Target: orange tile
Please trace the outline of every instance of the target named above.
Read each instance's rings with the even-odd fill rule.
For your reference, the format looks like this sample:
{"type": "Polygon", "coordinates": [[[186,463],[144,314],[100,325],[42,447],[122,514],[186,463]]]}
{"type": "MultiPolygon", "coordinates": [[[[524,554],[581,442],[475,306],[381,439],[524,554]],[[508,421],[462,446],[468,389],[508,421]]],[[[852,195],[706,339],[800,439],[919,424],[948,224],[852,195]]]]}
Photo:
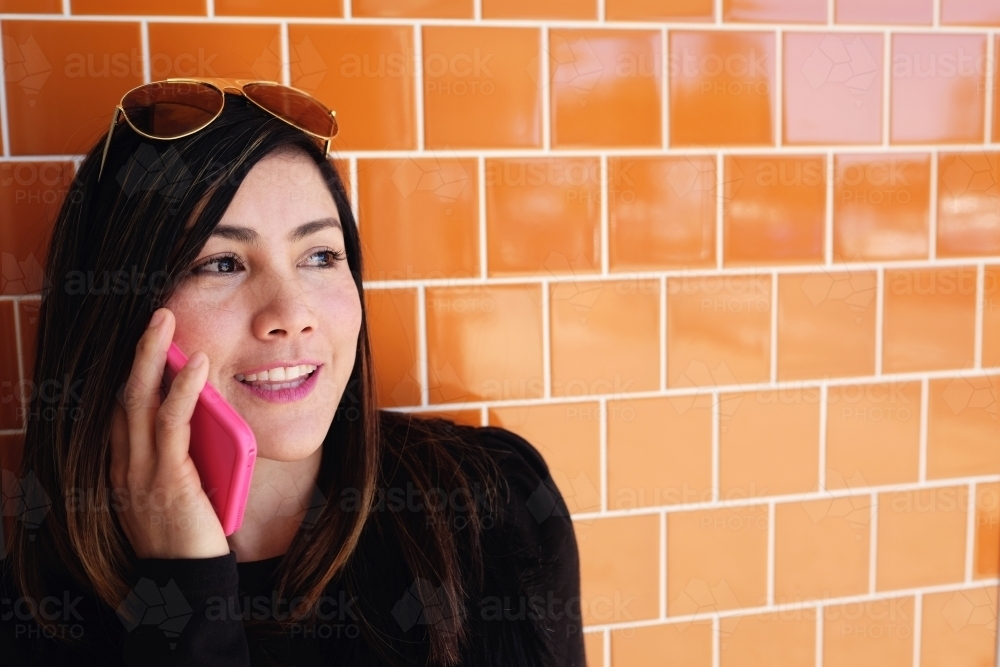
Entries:
{"type": "Polygon", "coordinates": [[[709,667],[712,663],[712,623],[704,621],[670,624],[663,624],[618,630],[613,630],[611,634],[611,661],[613,666],[622,665],[628,667],[662,667],[665,656],[669,656],[671,667],[709,667]]]}
{"type": "Polygon", "coordinates": [[[155,23],[149,24],[150,74],[153,81],[173,77],[227,77],[252,78],[278,81],[281,77],[281,51],[280,30],[279,25],[203,23],[199,24],[155,23]]]}
{"type": "Polygon", "coordinates": [[[720,621],[720,667],[762,667],[768,665],[780,665],[784,667],[813,667],[815,662],[816,622],[814,609],[806,609],[786,612],[726,617],[720,621]]]}
{"type": "Polygon", "coordinates": [[[1000,425],[997,400],[1000,395],[1000,375],[980,377],[960,377],[929,380],[929,410],[927,456],[927,477],[932,479],[1000,473],[1000,425]]]}
{"type": "Polygon", "coordinates": [[[823,261],[826,188],[826,165],[823,156],[777,157],[725,156],[724,260],[727,265],[752,265],[782,263],[810,263],[823,261]]]}
{"type": "Polygon", "coordinates": [[[983,325],[982,361],[984,367],[993,367],[1000,366],[1000,266],[986,267],[984,274],[983,325]]]}
{"type": "Polygon", "coordinates": [[[571,513],[597,511],[601,508],[600,439],[600,405],[595,402],[494,408],[489,411],[489,424],[506,428],[522,436],[534,445],[543,456],[551,474],[571,513]]]}
{"type": "Polygon", "coordinates": [[[365,245],[365,269],[368,279],[383,280],[474,277],[479,275],[478,193],[478,170],[475,158],[442,158],[358,159],[359,226],[365,245]]]}
{"type": "Polygon", "coordinates": [[[930,25],[933,19],[933,0],[835,0],[835,20],[839,23],[873,23],[930,25]]]}
{"type": "Polygon", "coordinates": [[[22,299],[18,301],[20,321],[21,348],[22,352],[21,357],[24,378],[33,378],[36,349],[36,341],[41,300],[22,299]]]}
{"type": "Polygon", "coordinates": [[[62,0],[0,0],[0,13],[62,13],[62,0]]]}
{"type": "MultiPolygon", "coordinates": [[[[997,67],[997,62],[1000,61],[1000,52],[997,48],[1000,43],[1000,37],[994,37],[994,77],[991,83],[995,92],[1000,88],[1000,68],[997,67]]],[[[993,126],[992,131],[994,137],[1000,136],[1000,109],[994,105],[992,122],[993,126]]]]}
{"type": "Polygon", "coordinates": [[[1000,6],[989,3],[984,3],[977,0],[941,0],[941,24],[946,25],[1000,25],[1000,6]]]}
{"type": "Polygon", "coordinates": [[[675,146],[730,145],[770,145],[774,144],[775,86],[775,39],[772,32],[695,32],[671,31],[669,38],[670,120],[670,145],[675,146]]]}
{"type": "Polygon", "coordinates": [[[407,26],[385,25],[289,25],[289,41],[291,84],[315,95],[337,113],[340,131],[336,144],[347,150],[377,150],[408,149],[416,147],[413,29],[407,26]]]}
{"type": "Polygon", "coordinates": [[[667,567],[668,615],[673,616],[715,612],[729,609],[762,605],[766,602],[768,513],[766,505],[667,514],[667,567]]]}
{"type": "Polygon", "coordinates": [[[926,154],[900,155],[871,154],[867,155],[836,155],[835,160],[834,227],[833,255],[836,261],[852,261],[892,259],[923,259],[928,257],[929,246],[930,190],[930,156],[926,154]]]}
{"type": "Polygon", "coordinates": [[[797,603],[803,600],[865,594],[868,590],[871,505],[871,495],[861,495],[795,503],[785,503],[776,505],[775,554],[775,602],[781,604],[797,603]]]}
{"type": "Polygon", "coordinates": [[[969,500],[967,487],[958,486],[878,494],[878,540],[876,574],[876,589],[880,591],[961,582],[964,576],[967,513],[969,500]]]}
{"type": "Polygon", "coordinates": [[[483,425],[481,410],[477,409],[470,409],[466,410],[436,410],[416,413],[419,417],[428,418],[440,418],[452,421],[459,424],[478,427],[483,425]]]}
{"type": "Polygon", "coordinates": [[[75,172],[72,162],[33,162],[0,162],[0,251],[5,259],[4,269],[0,279],[0,294],[8,296],[39,293],[45,283],[44,268],[53,226],[66,193],[71,185],[75,172]]]}
{"type": "Polygon", "coordinates": [[[473,400],[503,400],[541,397],[544,393],[542,359],[542,296],[538,285],[498,285],[448,288],[428,288],[426,292],[426,314],[428,357],[429,393],[431,404],[473,400]]]}
{"type": "Polygon", "coordinates": [[[827,402],[826,489],[857,489],[871,486],[912,482],[918,481],[921,410],[921,386],[919,382],[870,383],[829,387],[827,402]]]}
{"type": "Polygon", "coordinates": [[[630,281],[552,282],[550,291],[552,388],[553,396],[577,396],[599,394],[619,395],[631,392],[653,390],[659,388],[659,280],[636,280],[630,281]]]}
{"type": "Polygon", "coordinates": [[[771,280],[769,276],[672,277],[667,283],[667,362],[668,386],[675,387],[722,385],[768,381],[770,360],[771,280]]]}
{"type": "Polygon", "coordinates": [[[87,152],[107,130],[116,105],[123,94],[143,81],[142,54],[139,23],[122,23],[86,22],[87,30],[81,30],[79,21],[3,21],[6,94],[11,155],[80,154],[87,152]]]}
{"type": "Polygon", "coordinates": [[[996,223],[998,213],[997,198],[997,183],[1000,176],[1000,153],[977,150],[966,152],[940,155],[938,166],[938,188],[937,255],[941,257],[995,255],[1000,253],[1000,227],[996,223]]]}
{"type": "Polygon", "coordinates": [[[596,0],[482,0],[482,17],[488,19],[508,18],[563,19],[595,19],[597,15],[596,0]]]}
{"type": "Polygon", "coordinates": [[[14,309],[16,304],[12,301],[0,301],[0,359],[0,409],[0,429],[22,429],[24,424],[24,406],[21,401],[23,391],[19,391],[18,387],[30,389],[30,385],[20,385],[21,378],[18,366],[17,344],[14,309]]]}
{"type": "Polygon", "coordinates": [[[574,521],[580,557],[581,587],[581,606],[584,625],[621,623],[657,617],[659,612],[659,549],[660,531],[658,515],[641,515],[574,521]]]}
{"type": "Polygon", "coordinates": [[[595,632],[588,632],[584,634],[585,654],[587,667],[610,667],[604,663],[604,634],[602,630],[595,632]]]}
{"type": "Polygon", "coordinates": [[[914,602],[912,596],[828,606],[823,608],[823,667],[911,667],[913,662],[914,602]]]}
{"type": "Polygon", "coordinates": [[[268,16],[291,17],[338,17],[343,16],[342,0],[286,0],[280,3],[276,3],[271,0],[214,0],[215,14],[219,16],[268,16]]]}
{"type": "Polygon", "coordinates": [[[714,157],[708,156],[659,157],[613,157],[608,160],[609,267],[613,271],[653,270],[670,267],[715,266],[716,177],[714,157]]]}
{"type": "Polygon", "coordinates": [[[538,85],[539,30],[526,28],[439,27],[423,27],[423,73],[426,143],[429,148],[457,148],[540,147],[542,143],[541,89],[538,85]]]}
{"type": "Polygon", "coordinates": [[[662,143],[661,127],[662,65],[661,33],[657,30],[551,30],[549,34],[549,63],[551,82],[551,107],[552,147],[557,148],[588,147],[660,147],[662,143]]]}
{"type": "Polygon", "coordinates": [[[421,395],[417,325],[416,289],[384,290],[368,289],[366,293],[367,309],[366,313],[376,373],[377,393],[380,407],[420,405],[421,395]]]}
{"type": "Polygon", "coordinates": [[[890,270],[885,272],[884,339],[883,372],[901,372],[970,367],[973,361],[974,343],[976,283],[976,271],[972,268],[944,268],[916,270],[890,270]]]}
{"type": "Polygon", "coordinates": [[[808,274],[784,274],[779,277],[778,296],[778,379],[795,379],[873,374],[875,366],[875,334],[877,295],[877,276],[870,272],[825,272],[808,274]]]}
{"type": "Polygon", "coordinates": [[[194,15],[205,16],[207,12],[206,0],[71,0],[71,14],[105,14],[128,15],[194,15]]]}
{"type": "Polygon", "coordinates": [[[670,397],[609,401],[607,405],[607,467],[608,509],[615,510],[687,503],[709,502],[712,498],[712,420],[711,401],[684,397],[670,397]]]}
{"type": "Polygon", "coordinates": [[[486,204],[489,275],[494,276],[536,274],[592,273],[600,270],[600,246],[601,172],[599,160],[595,158],[561,157],[536,159],[486,159],[486,204]]]}
{"type": "Polygon", "coordinates": [[[907,34],[894,34],[892,44],[892,63],[890,136],[893,143],[979,143],[983,141],[983,127],[985,96],[985,67],[986,41],[983,35],[907,34]]]}
{"type": "Polygon", "coordinates": [[[473,18],[474,9],[472,0],[353,0],[351,8],[352,17],[423,18],[473,18]]]}
{"type": "Polygon", "coordinates": [[[789,144],[880,143],[882,134],[882,78],[883,60],[882,35],[873,34],[808,32],[804,33],[786,33],[784,37],[783,64],[784,69],[783,98],[784,105],[783,132],[784,141],[789,144]]]}
{"type": "Polygon", "coordinates": [[[995,665],[997,613],[997,591],[995,586],[982,586],[963,590],[925,594],[923,598],[921,649],[921,667],[952,667],[956,665],[995,665]]]}
{"type": "Polygon", "coordinates": [[[714,3],[710,0],[673,0],[667,4],[659,0],[606,0],[605,18],[610,21],[618,20],[633,21],[665,21],[678,22],[682,21],[701,22],[711,22],[714,17],[714,3]]]}
{"type": "Polygon", "coordinates": [[[723,9],[723,21],[739,22],[743,21],[825,23],[827,19],[827,0],[724,0],[723,9]]]}
{"type": "Polygon", "coordinates": [[[790,388],[738,394],[725,394],[720,397],[720,412],[723,420],[720,430],[720,498],[730,499],[815,491],[818,483],[819,447],[819,388],[790,388]],[[781,424],[781,429],[775,433],[774,424],[781,424]]]}
{"type": "Polygon", "coordinates": [[[1000,483],[981,483],[976,486],[976,502],[975,511],[976,515],[973,576],[977,579],[989,578],[994,579],[1000,575],[1000,483]]]}

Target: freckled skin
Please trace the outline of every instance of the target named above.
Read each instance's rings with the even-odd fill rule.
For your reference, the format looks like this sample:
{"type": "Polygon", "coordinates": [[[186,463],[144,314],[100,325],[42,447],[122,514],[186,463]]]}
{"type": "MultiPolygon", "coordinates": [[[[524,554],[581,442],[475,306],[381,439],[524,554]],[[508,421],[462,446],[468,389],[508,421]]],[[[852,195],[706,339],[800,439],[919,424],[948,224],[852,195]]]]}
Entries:
{"type": "Polygon", "coordinates": [[[325,218],[339,219],[336,205],[318,169],[306,155],[298,152],[267,156],[250,171],[219,224],[253,228],[262,239],[258,247],[219,237],[209,239],[193,266],[232,252],[237,261],[223,259],[182,283],[166,305],[176,316],[175,342],[189,357],[199,349],[207,354],[210,366],[208,380],[243,417],[256,434],[259,458],[290,462],[308,458],[321,446],[353,368],[361,320],[360,299],[346,260],[343,234],[338,228],[325,228],[291,244],[286,237],[291,230],[304,223],[325,218]],[[323,363],[316,388],[305,398],[291,403],[271,403],[252,394],[235,379],[235,374],[275,361],[295,361],[308,358],[323,363]],[[337,252],[345,259],[334,259],[326,250],[337,252]]]}

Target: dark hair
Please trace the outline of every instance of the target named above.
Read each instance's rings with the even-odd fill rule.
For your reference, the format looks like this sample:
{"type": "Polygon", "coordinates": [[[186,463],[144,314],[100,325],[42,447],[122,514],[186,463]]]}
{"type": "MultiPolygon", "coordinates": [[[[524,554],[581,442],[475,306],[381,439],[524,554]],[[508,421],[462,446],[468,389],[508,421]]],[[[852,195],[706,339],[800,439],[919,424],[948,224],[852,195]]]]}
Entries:
{"type": "MultiPolygon", "coordinates": [[[[104,136],[84,159],[57,217],[45,268],[48,283],[42,295],[37,332],[33,387],[52,377],[82,387],[79,392],[62,392],[54,405],[35,392],[30,405],[19,478],[31,475],[53,504],[39,530],[16,521],[12,537],[12,565],[21,593],[41,599],[50,573],[71,578],[115,609],[127,595],[136,556],[117,521],[108,471],[110,455],[109,439],[115,400],[130,373],[135,347],[153,310],[163,305],[215,228],[249,170],[273,151],[300,150],[317,164],[336,202],[344,233],[347,258],[363,307],[354,368],[323,445],[322,461],[316,484],[326,500],[304,519],[278,569],[279,590],[301,596],[307,609],[349,562],[372,515],[377,489],[391,480],[387,470],[404,470],[419,491],[440,483],[469,490],[471,473],[493,474],[492,461],[440,420],[421,420],[378,410],[363,294],[361,252],[358,231],[340,175],[309,136],[228,94],[223,113],[209,127],[188,137],[171,141],[148,140],[121,123],[115,128],[100,182],[98,175],[104,136]],[[359,491],[357,507],[346,510],[331,501],[345,488],[359,491]],[[131,287],[123,290],[110,288],[111,275],[132,275],[131,287]],[[79,489],[92,501],[75,508],[67,507],[79,489]],[[95,278],[82,289],[72,281],[90,274],[95,278]],[[405,423],[401,439],[382,435],[405,423]]],[[[470,520],[461,546],[449,520],[426,522],[416,529],[411,518],[393,516],[390,520],[412,574],[440,586],[451,623],[428,626],[429,660],[435,664],[456,664],[468,633],[461,615],[467,592],[463,576],[482,579],[477,519],[470,520]]],[[[283,622],[255,626],[263,631],[283,630],[283,622]]],[[[427,508],[426,512],[452,512],[449,508],[427,508]]],[[[35,617],[44,629],[47,619],[35,617]]]]}

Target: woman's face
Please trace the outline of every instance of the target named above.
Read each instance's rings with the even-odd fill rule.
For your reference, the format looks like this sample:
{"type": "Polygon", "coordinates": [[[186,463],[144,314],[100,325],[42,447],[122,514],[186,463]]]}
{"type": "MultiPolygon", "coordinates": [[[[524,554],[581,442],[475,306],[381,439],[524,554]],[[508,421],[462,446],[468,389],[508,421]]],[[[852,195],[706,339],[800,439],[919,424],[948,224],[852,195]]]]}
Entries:
{"type": "Polygon", "coordinates": [[[300,460],[317,451],[327,433],[353,367],[361,321],[361,303],[346,260],[346,248],[337,208],[317,166],[302,152],[272,154],[258,163],[248,174],[214,232],[192,266],[193,274],[181,283],[166,305],[176,316],[175,342],[189,357],[199,349],[207,354],[210,366],[208,380],[245,419],[255,433],[259,457],[284,461],[300,460]],[[247,376],[266,369],[269,377],[248,383],[247,376]],[[302,384],[309,366],[318,366],[310,378],[302,384]]]}

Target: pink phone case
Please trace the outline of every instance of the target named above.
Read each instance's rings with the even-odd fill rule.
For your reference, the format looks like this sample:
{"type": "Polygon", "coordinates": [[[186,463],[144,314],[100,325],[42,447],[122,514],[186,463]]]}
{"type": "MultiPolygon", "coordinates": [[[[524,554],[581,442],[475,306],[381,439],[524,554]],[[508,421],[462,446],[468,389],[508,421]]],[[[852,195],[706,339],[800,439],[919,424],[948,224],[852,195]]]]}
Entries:
{"type": "MultiPolygon", "coordinates": [[[[198,471],[202,486],[209,498],[227,536],[240,529],[256,456],[256,443],[254,434],[247,423],[210,383],[206,382],[201,392],[192,417],[189,453],[198,471]]],[[[168,386],[187,362],[187,355],[171,341],[164,373],[168,386]]]]}

